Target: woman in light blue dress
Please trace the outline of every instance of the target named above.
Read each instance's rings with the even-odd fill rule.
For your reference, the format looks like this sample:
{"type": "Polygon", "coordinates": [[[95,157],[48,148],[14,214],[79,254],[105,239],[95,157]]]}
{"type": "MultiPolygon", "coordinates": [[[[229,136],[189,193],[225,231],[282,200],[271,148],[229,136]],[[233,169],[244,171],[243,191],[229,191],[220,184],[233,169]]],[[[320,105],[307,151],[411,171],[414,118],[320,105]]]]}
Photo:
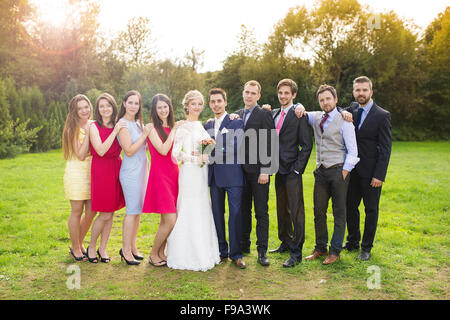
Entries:
{"type": "Polygon", "coordinates": [[[149,164],[145,148],[145,142],[150,131],[150,127],[144,127],[142,123],[142,100],[139,92],[133,90],[126,93],[123,99],[121,108],[118,116],[119,120],[127,123],[126,127],[121,129],[118,136],[121,145],[124,151],[124,157],[121,167],[119,177],[122,187],[125,199],[126,209],[126,214],[123,223],[123,246],[119,253],[124,260],[130,265],[138,265],[143,258],[139,253],[136,246],[136,242],[145,195],[148,178],[149,164]]]}

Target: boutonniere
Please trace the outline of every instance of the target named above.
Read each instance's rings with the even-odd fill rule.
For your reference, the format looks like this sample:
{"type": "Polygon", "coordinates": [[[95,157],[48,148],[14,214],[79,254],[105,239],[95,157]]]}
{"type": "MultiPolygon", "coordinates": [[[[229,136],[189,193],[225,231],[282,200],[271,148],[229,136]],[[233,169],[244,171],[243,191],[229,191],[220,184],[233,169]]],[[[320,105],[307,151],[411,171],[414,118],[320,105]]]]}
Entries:
{"type": "Polygon", "coordinates": [[[226,128],[224,128],[221,130],[221,134],[225,134],[229,132],[226,128]]]}

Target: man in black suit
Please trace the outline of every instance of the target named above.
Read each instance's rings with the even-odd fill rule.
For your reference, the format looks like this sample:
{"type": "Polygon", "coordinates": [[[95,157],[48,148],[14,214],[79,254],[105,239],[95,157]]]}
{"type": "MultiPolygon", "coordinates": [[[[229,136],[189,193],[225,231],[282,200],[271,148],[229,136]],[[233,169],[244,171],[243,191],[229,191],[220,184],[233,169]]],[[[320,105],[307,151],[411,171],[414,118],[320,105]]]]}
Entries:
{"type": "Polygon", "coordinates": [[[281,108],[272,111],[274,122],[279,139],[279,168],[275,178],[275,185],[277,204],[278,236],[281,242],[280,246],[276,249],[269,252],[280,252],[290,251],[290,257],[283,263],[283,267],[293,267],[302,260],[302,249],[305,238],[305,213],[303,193],[302,175],[305,169],[311,153],[313,145],[311,131],[308,124],[308,119],[305,117],[299,119],[294,115],[293,100],[295,99],[298,89],[297,83],[290,79],[282,79],[277,86],[277,93],[281,108]]]}
{"type": "Polygon", "coordinates": [[[272,132],[275,128],[271,113],[265,110],[261,109],[257,103],[261,96],[261,86],[257,81],[253,80],[245,84],[243,92],[243,97],[245,108],[236,112],[244,122],[244,126],[245,138],[243,148],[240,153],[243,163],[244,174],[246,179],[247,184],[244,188],[241,206],[242,214],[242,233],[241,248],[243,253],[250,253],[250,237],[252,226],[252,201],[255,209],[258,262],[262,265],[267,267],[270,263],[266,255],[268,244],[269,224],[268,205],[270,180],[269,176],[273,171],[271,160],[271,136],[272,132]]]}
{"type": "Polygon", "coordinates": [[[363,76],[355,79],[353,83],[353,95],[357,102],[352,103],[346,110],[352,113],[354,121],[357,142],[359,162],[351,173],[350,177],[347,200],[347,226],[348,232],[347,241],[344,249],[350,250],[359,250],[359,244],[361,239],[360,226],[360,214],[358,208],[362,198],[365,208],[365,215],[364,232],[361,244],[361,249],[358,258],[364,261],[369,259],[376,231],[379,212],[379,204],[382,186],[385,179],[391,152],[391,132],[390,113],[377,105],[372,99],[372,81],[367,77],[363,76]]]}

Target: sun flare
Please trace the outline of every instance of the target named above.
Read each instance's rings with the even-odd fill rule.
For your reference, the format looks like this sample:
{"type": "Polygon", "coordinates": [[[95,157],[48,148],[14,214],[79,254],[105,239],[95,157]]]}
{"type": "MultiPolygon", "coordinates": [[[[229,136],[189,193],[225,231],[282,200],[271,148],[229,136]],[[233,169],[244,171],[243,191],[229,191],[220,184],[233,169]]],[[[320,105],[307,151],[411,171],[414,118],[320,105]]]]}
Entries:
{"type": "Polygon", "coordinates": [[[31,2],[36,6],[37,12],[39,19],[42,23],[48,24],[54,27],[63,27],[71,15],[71,6],[68,0],[35,0],[31,2]]]}

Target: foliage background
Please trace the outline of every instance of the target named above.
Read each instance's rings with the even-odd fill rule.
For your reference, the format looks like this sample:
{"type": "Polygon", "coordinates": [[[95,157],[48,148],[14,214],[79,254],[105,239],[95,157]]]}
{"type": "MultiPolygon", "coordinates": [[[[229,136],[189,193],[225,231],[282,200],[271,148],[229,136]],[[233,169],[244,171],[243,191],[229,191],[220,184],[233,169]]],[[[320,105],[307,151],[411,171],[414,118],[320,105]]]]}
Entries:
{"type": "MultiPolygon", "coordinates": [[[[242,108],[242,91],[245,81],[257,79],[263,87],[260,103],[278,104],[276,86],[281,78],[291,78],[299,84],[299,93],[296,100],[303,103],[310,111],[319,109],[314,93],[320,84],[326,83],[336,87],[342,105],[348,105],[352,100],[352,79],[365,74],[372,79],[374,86],[374,97],[379,105],[391,112],[394,140],[448,139],[449,121],[438,121],[449,117],[450,77],[450,6],[443,12],[423,31],[393,12],[379,13],[370,11],[355,0],[320,0],[311,10],[304,7],[291,8],[283,19],[278,22],[266,43],[258,44],[252,32],[243,25],[237,40],[236,50],[224,60],[222,71],[198,73],[204,52],[192,48],[184,57],[174,60],[158,56],[152,44],[148,18],[140,17],[129,21],[125,29],[112,39],[105,39],[98,30],[99,7],[94,0],[73,0],[72,4],[83,3],[78,12],[60,29],[48,26],[39,21],[35,11],[27,0],[0,0],[0,122],[0,158],[13,157],[18,153],[30,151],[35,152],[58,148],[66,114],[67,102],[77,93],[86,94],[93,103],[101,92],[110,92],[121,105],[121,97],[130,89],[138,90],[143,96],[146,122],[151,99],[154,94],[161,92],[172,98],[178,120],[184,117],[181,101],[187,90],[197,89],[206,94],[211,87],[221,87],[228,92],[228,112],[242,108]],[[306,52],[310,59],[298,58],[306,52]]],[[[205,120],[213,115],[206,107],[202,115],[205,120]]]]}

